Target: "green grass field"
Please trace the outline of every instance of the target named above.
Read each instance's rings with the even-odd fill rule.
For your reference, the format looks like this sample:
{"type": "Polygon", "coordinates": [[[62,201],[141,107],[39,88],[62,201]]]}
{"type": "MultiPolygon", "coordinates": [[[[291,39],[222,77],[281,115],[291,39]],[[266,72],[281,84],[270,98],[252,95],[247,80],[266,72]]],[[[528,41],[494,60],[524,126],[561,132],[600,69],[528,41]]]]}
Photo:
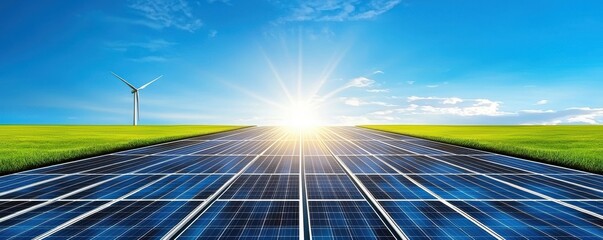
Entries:
{"type": "Polygon", "coordinates": [[[417,126],[411,125],[367,125],[361,127],[404,134],[469,147],[540,161],[562,166],[598,173],[603,173],[603,126],[429,126],[421,125],[417,126]]]}
{"type": "Polygon", "coordinates": [[[85,126],[39,125],[0,125],[0,173],[9,173],[76,159],[148,145],[195,136],[237,129],[244,126],[198,125],[186,126],[182,125],[166,126],[85,126]]]}

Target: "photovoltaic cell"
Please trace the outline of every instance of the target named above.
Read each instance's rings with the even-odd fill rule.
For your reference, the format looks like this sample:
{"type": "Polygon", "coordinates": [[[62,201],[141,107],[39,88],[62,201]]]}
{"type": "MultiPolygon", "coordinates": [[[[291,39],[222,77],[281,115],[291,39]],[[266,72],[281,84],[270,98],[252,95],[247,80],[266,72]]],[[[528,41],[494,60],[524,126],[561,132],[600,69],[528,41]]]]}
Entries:
{"type": "Polygon", "coordinates": [[[367,154],[366,152],[359,148],[355,146],[351,143],[346,141],[326,141],[324,142],[332,152],[336,155],[360,155],[367,154]]]}
{"type": "Polygon", "coordinates": [[[0,222],[0,239],[32,239],[39,235],[56,227],[82,214],[98,207],[107,202],[104,201],[92,201],[94,202],[80,201],[75,202],[69,201],[57,201],[17,216],[8,220],[0,222]]]}
{"type": "Polygon", "coordinates": [[[381,204],[391,216],[398,225],[402,227],[403,232],[411,239],[495,239],[493,236],[460,214],[441,202],[437,201],[382,201],[381,204]]]}
{"type": "Polygon", "coordinates": [[[223,199],[299,199],[299,175],[241,175],[236,179],[220,198],[223,199]]]}
{"type": "Polygon", "coordinates": [[[370,153],[371,154],[411,154],[411,152],[403,150],[402,149],[375,141],[354,141],[354,144],[370,153]]]}
{"type": "Polygon", "coordinates": [[[84,171],[84,173],[105,174],[118,174],[131,173],[136,172],[144,168],[149,167],[154,164],[160,163],[175,158],[174,156],[148,156],[142,158],[124,162],[122,163],[116,164],[87,171],[84,171]]]}
{"type": "Polygon", "coordinates": [[[315,140],[305,140],[303,143],[303,152],[304,156],[323,156],[330,155],[329,151],[326,149],[324,147],[319,141],[315,140]]]}
{"type": "Polygon", "coordinates": [[[364,201],[309,201],[310,218],[312,235],[314,239],[397,239],[368,203],[364,201]]]}
{"type": "Polygon", "coordinates": [[[111,176],[97,175],[73,175],[63,178],[54,180],[49,182],[25,188],[21,190],[5,194],[0,197],[6,199],[52,199],[60,196],[80,189],[107,179],[111,178],[111,176]]]}
{"type": "Polygon", "coordinates": [[[552,176],[552,177],[574,183],[589,187],[596,189],[603,190],[603,175],[587,174],[589,175],[556,175],[552,176]]]}
{"type": "Polygon", "coordinates": [[[305,172],[308,173],[346,173],[334,157],[330,156],[304,156],[303,161],[305,161],[305,172]]]}
{"type": "Polygon", "coordinates": [[[425,156],[380,156],[379,158],[393,167],[402,173],[413,174],[437,174],[435,173],[444,174],[450,174],[469,173],[470,171],[465,170],[443,162],[435,160],[425,156]]]}
{"type": "Polygon", "coordinates": [[[566,203],[576,206],[595,213],[598,214],[603,215],[603,201],[567,201],[566,203]]]}
{"type": "Polygon", "coordinates": [[[232,177],[231,175],[203,175],[199,176],[191,175],[172,175],[162,179],[159,181],[144,188],[129,196],[127,199],[205,199],[214,193],[232,177]]]}
{"type": "Polygon", "coordinates": [[[290,156],[295,155],[299,156],[300,151],[299,148],[299,141],[279,141],[278,143],[268,150],[265,154],[266,155],[288,155],[290,156]]]}
{"type": "Polygon", "coordinates": [[[299,239],[299,203],[296,201],[216,201],[203,214],[188,226],[178,239],[299,239]]]}
{"type": "Polygon", "coordinates": [[[519,159],[517,158],[500,155],[485,155],[483,156],[472,156],[475,158],[482,159],[491,162],[499,164],[518,168],[537,173],[546,174],[582,174],[583,172],[578,171],[559,167],[551,165],[539,163],[537,162],[519,159]]]}
{"type": "Polygon", "coordinates": [[[7,216],[11,214],[15,213],[33,206],[43,203],[44,202],[38,201],[0,201],[0,216],[7,216]]]}
{"type": "Polygon", "coordinates": [[[142,169],[137,173],[187,173],[191,174],[202,173],[234,173],[238,172],[255,157],[249,156],[183,156],[164,163],[142,169]]]}
{"type": "Polygon", "coordinates": [[[0,177],[0,193],[10,190],[29,185],[30,184],[50,179],[59,176],[57,175],[22,175],[14,174],[0,177]]]}
{"type": "Polygon", "coordinates": [[[396,171],[385,164],[378,159],[374,157],[366,156],[340,156],[339,159],[354,173],[396,173],[396,171]]]}
{"type": "Polygon", "coordinates": [[[299,173],[299,169],[300,161],[299,156],[261,156],[254,162],[250,166],[244,173],[299,173]]]}
{"type": "Polygon", "coordinates": [[[196,144],[164,152],[161,153],[164,154],[191,154],[214,147],[225,144],[226,145],[230,144],[228,143],[230,142],[220,141],[208,141],[204,142],[196,142],[196,144]]]}
{"type": "Polygon", "coordinates": [[[72,238],[91,239],[95,238],[118,239],[140,239],[159,238],[163,236],[174,227],[177,223],[194,209],[201,202],[171,201],[120,201],[61,230],[51,235],[49,239],[63,239],[72,238]]]}
{"type": "Polygon", "coordinates": [[[51,166],[27,171],[24,173],[30,174],[34,173],[39,174],[65,174],[76,173],[90,170],[91,169],[102,167],[114,164],[126,162],[133,159],[139,158],[139,156],[131,156],[106,155],[97,157],[81,160],[58,165],[51,166]]]}
{"type": "Polygon", "coordinates": [[[435,193],[445,199],[541,199],[539,197],[504,184],[480,175],[412,175],[411,178],[435,193]]]}
{"type": "Polygon", "coordinates": [[[412,141],[412,143],[427,147],[436,149],[450,153],[457,154],[485,154],[486,152],[461,147],[448,144],[442,143],[426,140],[414,140],[416,141],[412,141]]]}
{"type": "Polygon", "coordinates": [[[470,202],[454,202],[452,203],[499,234],[507,238],[538,239],[550,238],[551,239],[567,239],[571,238],[586,239],[596,239],[603,236],[603,224],[602,220],[595,217],[561,205],[557,203],[549,201],[486,201],[482,202],[476,201],[470,202]]]}
{"type": "Polygon", "coordinates": [[[66,197],[65,199],[116,199],[129,193],[145,185],[162,177],[163,176],[157,175],[126,175],[124,176],[120,176],[99,185],[66,197]]]}
{"type": "Polygon", "coordinates": [[[542,176],[538,175],[518,175],[514,176],[504,175],[499,175],[494,177],[528,189],[529,189],[556,199],[603,199],[603,193],[596,191],[584,188],[560,181],[542,176]]]}
{"type": "Polygon", "coordinates": [[[173,142],[163,144],[147,147],[139,148],[131,150],[120,152],[118,153],[123,154],[154,154],[167,151],[172,151],[176,148],[180,148],[197,144],[199,144],[199,142],[195,141],[177,141],[173,142]]]}
{"type": "Polygon", "coordinates": [[[436,199],[432,195],[423,190],[419,187],[403,176],[397,175],[359,175],[358,177],[363,184],[376,199],[436,199]]]}
{"type": "Polygon", "coordinates": [[[306,178],[306,190],[307,188],[308,199],[361,199],[363,198],[361,194],[352,181],[348,176],[344,175],[307,175],[306,178]]]}
{"type": "Polygon", "coordinates": [[[400,141],[382,141],[385,143],[393,145],[406,151],[418,154],[432,155],[435,154],[447,154],[446,152],[417,145],[412,144],[412,143],[400,141]]]}
{"type": "Polygon", "coordinates": [[[529,173],[524,171],[508,167],[493,163],[491,163],[481,160],[466,156],[433,156],[436,158],[455,165],[480,173],[529,173]]]}

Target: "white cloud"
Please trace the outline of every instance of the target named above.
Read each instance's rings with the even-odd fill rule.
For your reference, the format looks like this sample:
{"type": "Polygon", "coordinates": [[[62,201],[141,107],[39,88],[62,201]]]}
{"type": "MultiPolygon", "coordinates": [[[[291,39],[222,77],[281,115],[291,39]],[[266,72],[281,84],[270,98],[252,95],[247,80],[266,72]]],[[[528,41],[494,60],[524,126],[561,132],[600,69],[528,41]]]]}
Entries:
{"type": "Polygon", "coordinates": [[[380,70],[377,70],[372,73],[373,75],[378,74],[384,74],[384,72],[380,70]]]}
{"type": "Polygon", "coordinates": [[[416,82],[414,81],[406,81],[407,84],[412,85],[416,82]]]}
{"type": "Polygon", "coordinates": [[[536,105],[544,105],[548,103],[548,100],[540,100],[536,102],[536,105]]]}
{"type": "Polygon", "coordinates": [[[370,105],[386,106],[390,107],[395,106],[395,105],[380,101],[365,101],[359,98],[353,97],[343,97],[339,99],[342,101],[343,101],[344,104],[357,107],[357,106],[370,105]]]}
{"type": "Polygon", "coordinates": [[[291,4],[285,4],[285,7],[289,8],[292,13],[287,17],[286,17],[281,20],[288,21],[349,21],[366,20],[374,18],[390,10],[399,4],[402,0],[370,0],[366,1],[350,0],[299,0],[294,2],[291,4]]]}
{"type": "Polygon", "coordinates": [[[432,88],[436,88],[440,86],[441,85],[428,85],[425,87],[432,88]]]}
{"type": "Polygon", "coordinates": [[[388,89],[369,89],[365,91],[368,91],[366,92],[377,93],[386,93],[391,91],[388,89]]]}
{"type": "Polygon", "coordinates": [[[428,114],[444,114],[464,116],[475,116],[484,115],[491,116],[504,115],[505,113],[500,111],[501,102],[494,101],[487,99],[463,99],[455,97],[446,98],[440,97],[424,97],[412,96],[407,98],[408,102],[412,103],[413,110],[418,110],[417,113],[428,114]]]}
{"type": "Polygon", "coordinates": [[[345,86],[350,87],[355,87],[362,88],[372,86],[375,82],[374,80],[366,78],[367,77],[358,77],[353,79],[345,86]]]}
{"type": "Polygon", "coordinates": [[[198,29],[203,25],[201,20],[194,15],[186,0],[136,0],[129,6],[138,12],[146,20],[144,21],[137,20],[132,22],[160,29],[172,27],[178,29],[193,32],[198,29]]]}

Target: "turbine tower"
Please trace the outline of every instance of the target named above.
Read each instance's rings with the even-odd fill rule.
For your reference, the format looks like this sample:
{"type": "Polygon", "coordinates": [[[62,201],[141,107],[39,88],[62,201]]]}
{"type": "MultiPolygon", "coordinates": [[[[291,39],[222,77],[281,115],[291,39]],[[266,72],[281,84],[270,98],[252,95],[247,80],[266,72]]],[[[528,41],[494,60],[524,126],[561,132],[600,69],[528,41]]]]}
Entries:
{"type": "Polygon", "coordinates": [[[145,84],[138,88],[135,87],[124,79],[116,74],[112,72],[111,72],[114,76],[123,82],[131,88],[131,93],[133,94],[134,100],[133,124],[134,126],[138,125],[139,115],[139,91],[143,89],[163,76],[160,76],[145,84]]]}

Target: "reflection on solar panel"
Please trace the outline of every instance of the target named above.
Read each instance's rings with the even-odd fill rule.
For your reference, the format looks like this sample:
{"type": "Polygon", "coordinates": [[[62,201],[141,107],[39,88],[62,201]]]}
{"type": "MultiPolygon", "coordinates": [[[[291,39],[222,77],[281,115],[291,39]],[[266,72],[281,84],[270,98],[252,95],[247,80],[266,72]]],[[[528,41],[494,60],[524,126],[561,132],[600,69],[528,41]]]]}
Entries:
{"type": "Polygon", "coordinates": [[[36,238],[126,238],[275,239],[373,239],[458,238],[462,239],[519,238],[564,238],[600,239],[603,233],[603,176],[411,137],[352,127],[335,127],[303,132],[271,127],[255,127],[230,132],[198,137],[115,153],[32,170],[0,177],[0,239],[15,238],[27,239],[36,238]]]}
{"type": "Polygon", "coordinates": [[[185,239],[190,238],[201,239],[268,239],[299,239],[299,221],[298,202],[290,201],[217,201],[202,215],[193,221],[179,237],[185,239]]]}
{"type": "Polygon", "coordinates": [[[495,239],[493,236],[451,208],[438,201],[386,201],[381,203],[384,207],[392,216],[399,226],[404,226],[404,230],[407,236],[412,239],[427,238],[431,239],[438,238],[446,238],[467,239],[471,238],[488,239],[495,239]]]}

